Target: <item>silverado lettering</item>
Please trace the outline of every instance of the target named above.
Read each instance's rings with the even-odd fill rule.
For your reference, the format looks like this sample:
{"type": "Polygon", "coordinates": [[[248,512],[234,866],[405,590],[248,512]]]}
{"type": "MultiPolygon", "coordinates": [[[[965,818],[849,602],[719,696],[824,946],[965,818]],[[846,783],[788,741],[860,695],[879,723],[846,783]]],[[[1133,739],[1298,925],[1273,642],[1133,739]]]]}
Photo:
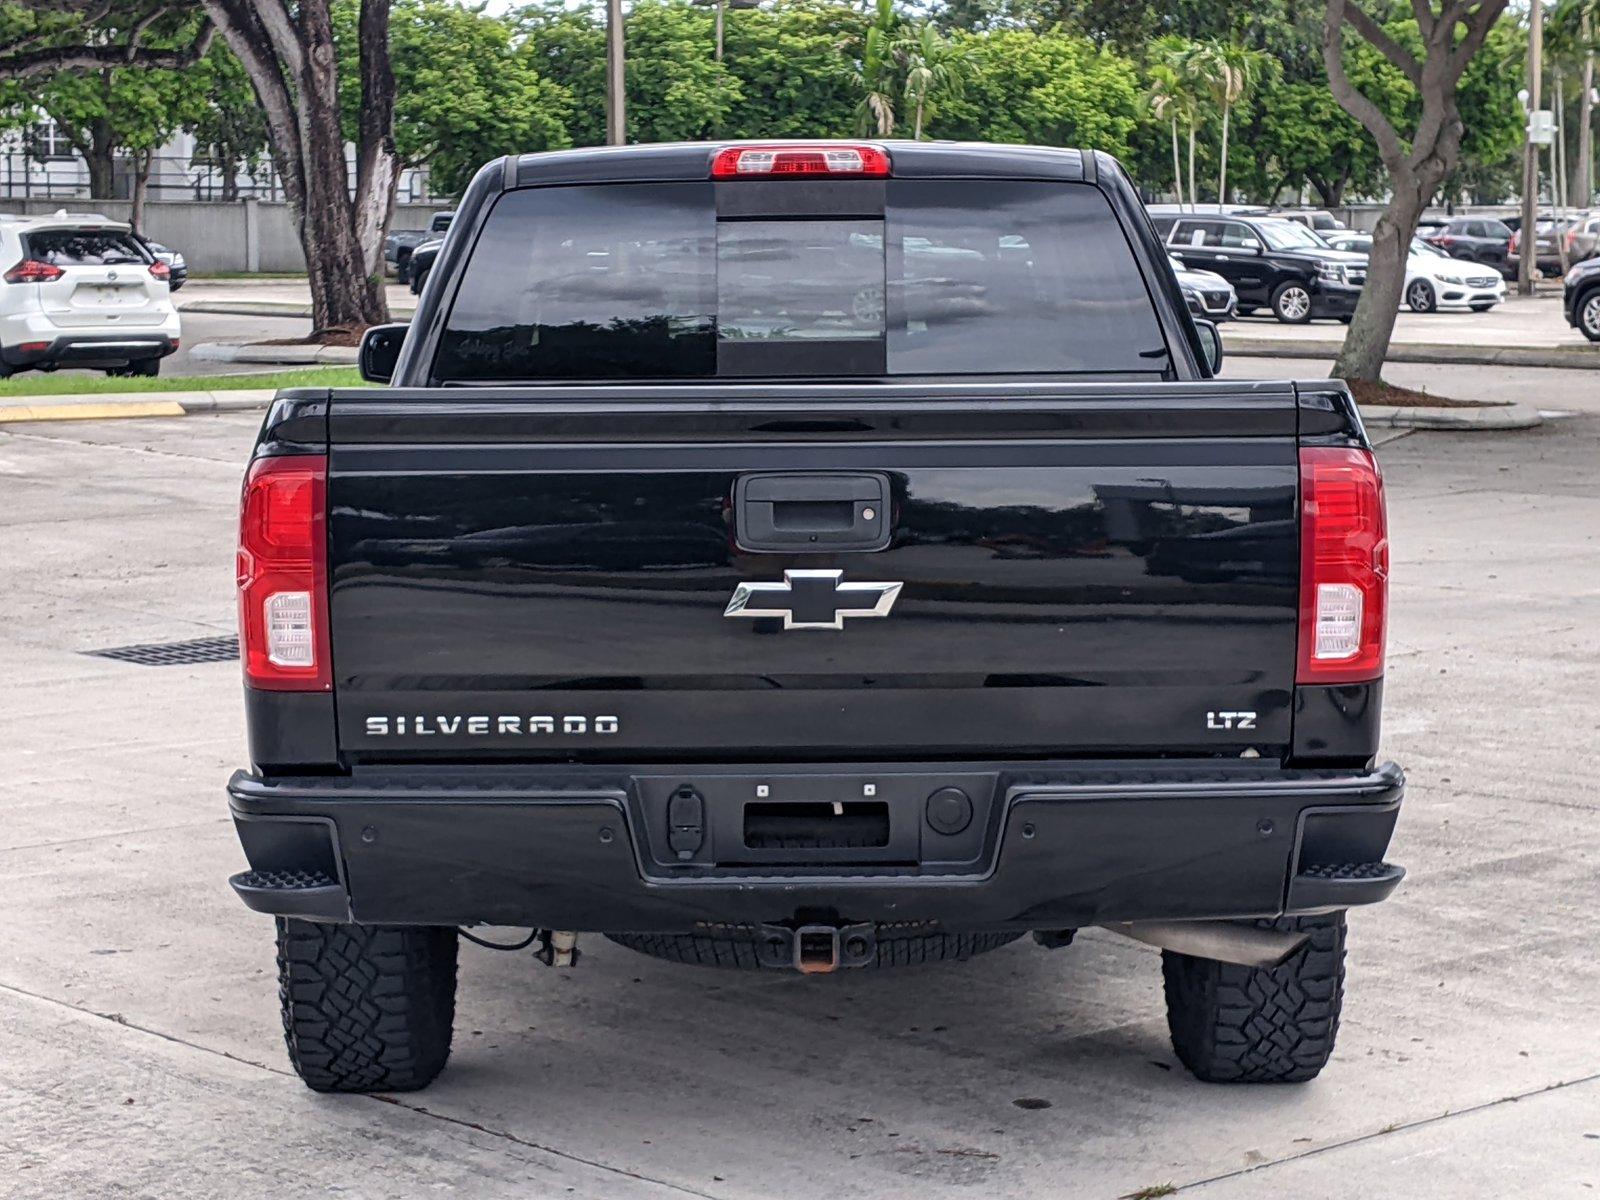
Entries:
{"type": "Polygon", "coordinates": [[[408,733],[418,736],[466,734],[475,736],[538,734],[555,734],[558,728],[564,734],[616,734],[621,724],[616,716],[560,716],[538,715],[531,716],[503,715],[492,717],[485,715],[463,716],[382,715],[365,717],[365,734],[370,737],[404,736],[408,733]]]}
{"type": "Polygon", "coordinates": [[[1404,872],[1384,859],[1405,789],[1402,770],[1378,757],[1389,556],[1380,473],[1353,401],[1343,383],[1221,379],[1217,327],[1189,315],[1166,253],[1120,164],[1100,152],[922,142],[614,146],[511,157],[484,166],[462,196],[410,323],[367,330],[360,353],[367,388],[286,388],[275,397],[247,471],[240,525],[240,606],[250,763],[228,786],[248,870],[231,881],[246,905],[276,917],[283,1013],[293,1067],[316,1090],[389,1092],[427,1085],[450,1052],[459,929],[520,925],[545,963],[571,966],[581,936],[678,961],[814,973],[976,957],[1027,936],[1056,949],[1089,927],[1159,946],[1172,1041],[1181,1062],[1206,1081],[1305,1081],[1329,1060],[1341,1005],[1346,910],[1387,898],[1404,872]]]}

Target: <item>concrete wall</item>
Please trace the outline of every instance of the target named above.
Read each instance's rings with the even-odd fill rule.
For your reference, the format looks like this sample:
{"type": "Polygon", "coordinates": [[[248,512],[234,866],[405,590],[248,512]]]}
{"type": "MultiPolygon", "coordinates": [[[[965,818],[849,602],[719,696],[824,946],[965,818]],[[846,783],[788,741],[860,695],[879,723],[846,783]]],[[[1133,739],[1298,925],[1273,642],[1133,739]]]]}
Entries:
{"type": "MultiPolygon", "coordinates": [[[[287,204],[251,200],[236,203],[152,201],[146,205],[145,235],[183,253],[192,272],[303,272],[306,266],[287,204]]],[[[94,212],[116,220],[128,221],[132,202],[113,200],[29,200],[0,198],[0,213],[49,214],[63,208],[73,212],[94,212]]],[[[448,209],[445,203],[397,205],[392,225],[396,229],[425,229],[433,213],[448,209]]]]}

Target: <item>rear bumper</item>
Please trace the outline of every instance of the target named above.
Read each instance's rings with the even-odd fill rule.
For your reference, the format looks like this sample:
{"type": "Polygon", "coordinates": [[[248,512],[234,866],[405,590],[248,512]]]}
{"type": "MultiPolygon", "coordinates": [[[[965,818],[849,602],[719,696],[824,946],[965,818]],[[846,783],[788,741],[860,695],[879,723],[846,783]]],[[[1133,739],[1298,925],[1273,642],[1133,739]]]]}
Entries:
{"type": "Polygon", "coordinates": [[[177,335],[159,325],[112,334],[87,332],[43,335],[11,345],[0,345],[0,357],[9,367],[22,368],[46,365],[99,366],[123,366],[135,361],[168,356],[178,348],[177,335]]]}
{"type": "Polygon", "coordinates": [[[1404,872],[1382,861],[1403,795],[1404,774],[1391,763],[1366,771],[1280,769],[1270,764],[1195,762],[721,768],[416,768],[346,777],[263,778],[240,771],[228,784],[232,811],[252,870],[232,882],[249,908],[280,915],[375,924],[498,925],[593,931],[687,932],[711,924],[761,925],[800,922],[932,922],[951,930],[1074,928],[1111,922],[1266,917],[1369,904],[1387,897],[1404,872]],[[749,851],[746,797],[834,799],[879,796],[892,830],[884,851],[781,851],[777,864],[749,851]],[[958,783],[974,800],[971,828],[957,836],[935,833],[925,797],[958,783]],[[703,794],[703,828],[690,855],[670,831],[683,812],[663,805],[688,784],[703,794]]]}

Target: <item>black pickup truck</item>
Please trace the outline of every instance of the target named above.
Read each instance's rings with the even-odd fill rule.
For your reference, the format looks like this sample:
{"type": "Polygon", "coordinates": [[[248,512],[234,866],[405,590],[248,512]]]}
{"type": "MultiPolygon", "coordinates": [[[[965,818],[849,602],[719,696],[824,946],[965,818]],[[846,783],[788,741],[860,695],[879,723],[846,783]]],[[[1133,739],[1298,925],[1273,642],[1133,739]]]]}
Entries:
{"type": "Polygon", "coordinates": [[[476,175],[412,324],[368,331],[362,370],[387,388],[282,391],[267,414],[243,489],[238,578],[251,766],[228,785],[248,868],[231,882],[248,907],[276,916],[284,1025],[293,1066],[318,1091],[395,1091],[426,1086],[450,1052],[459,937],[574,963],[580,932],[675,962],[817,973],[969,958],[1029,934],[1051,949],[1096,926],[1160,947],[1173,1044],[1181,1061],[1206,1081],[1299,1081],[1315,1076],[1331,1054],[1342,998],[1345,909],[1387,897],[1403,873],[1383,860],[1404,789],[1400,769],[1378,761],[1388,551],[1381,479],[1354,405],[1342,384],[1221,381],[1216,328],[1189,318],[1159,240],[1119,164],[1099,152],[972,145],[823,143],[589,149],[501,159],[476,175]]]}

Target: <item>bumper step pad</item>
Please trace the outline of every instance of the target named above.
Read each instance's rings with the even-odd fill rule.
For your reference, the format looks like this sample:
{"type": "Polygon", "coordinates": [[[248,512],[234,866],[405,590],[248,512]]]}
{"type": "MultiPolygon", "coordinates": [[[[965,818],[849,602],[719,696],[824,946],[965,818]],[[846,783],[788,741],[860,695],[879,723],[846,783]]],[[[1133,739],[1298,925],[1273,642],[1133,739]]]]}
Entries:
{"type": "Polygon", "coordinates": [[[335,921],[349,921],[348,899],[343,885],[324,872],[317,870],[252,870],[233,875],[228,882],[247,907],[259,912],[335,921]]]}
{"type": "Polygon", "coordinates": [[[1288,907],[1293,911],[1348,907],[1353,905],[1373,903],[1386,898],[1405,876],[1405,868],[1385,862],[1319,864],[1302,867],[1290,883],[1288,907]]]}

